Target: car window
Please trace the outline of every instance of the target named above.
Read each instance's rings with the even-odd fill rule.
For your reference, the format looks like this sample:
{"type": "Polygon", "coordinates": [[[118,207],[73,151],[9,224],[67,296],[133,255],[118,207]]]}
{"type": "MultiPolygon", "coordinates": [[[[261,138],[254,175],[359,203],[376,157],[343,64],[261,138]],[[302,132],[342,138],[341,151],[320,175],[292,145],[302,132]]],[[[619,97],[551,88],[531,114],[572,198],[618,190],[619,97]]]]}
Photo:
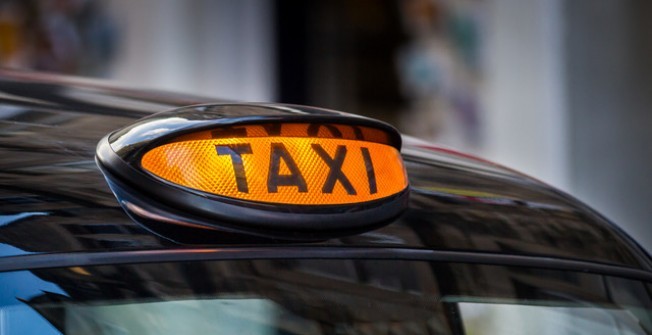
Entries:
{"type": "Polygon", "coordinates": [[[652,334],[652,317],[651,284],[642,281],[577,272],[483,265],[438,263],[396,260],[272,260],[195,262],[63,268],[1,273],[0,334],[178,334],[532,334],[652,334]]]}
{"type": "Polygon", "coordinates": [[[596,335],[609,334],[649,334],[637,318],[628,311],[614,308],[569,306],[552,306],[520,305],[505,303],[470,303],[464,302],[458,304],[464,328],[468,334],[570,334],[592,334],[596,335]]]}

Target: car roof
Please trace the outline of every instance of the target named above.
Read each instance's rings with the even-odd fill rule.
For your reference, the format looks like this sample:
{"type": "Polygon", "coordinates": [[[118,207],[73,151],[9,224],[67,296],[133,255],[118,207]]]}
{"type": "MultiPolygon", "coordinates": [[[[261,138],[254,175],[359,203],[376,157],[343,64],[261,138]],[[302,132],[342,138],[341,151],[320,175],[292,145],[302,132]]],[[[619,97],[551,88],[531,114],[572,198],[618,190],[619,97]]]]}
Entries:
{"type": "MultiPolygon", "coordinates": [[[[103,252],[126,250],[169,250],[188,247],[152,233],[131,220],[117,203],[94,159],[97,143],[103,136],[144,116],[182,106],[221,101],[216,99],[161,92],[120,88],[103,83],[59,76],[3,71],[0,75],[0,228],[0,257],[46,253],[103,252]]],[[[409,208],[393,222],[377,229],[356,235],[293,245],[303,247],[330,247],[401,248],[407,250],[429,250],[553,258],[612,265],[651,271],[650,257],[616,226],[575,199],[541,182],[490,162],[405,137],[402,150],[410,184],[409,208]]]]}

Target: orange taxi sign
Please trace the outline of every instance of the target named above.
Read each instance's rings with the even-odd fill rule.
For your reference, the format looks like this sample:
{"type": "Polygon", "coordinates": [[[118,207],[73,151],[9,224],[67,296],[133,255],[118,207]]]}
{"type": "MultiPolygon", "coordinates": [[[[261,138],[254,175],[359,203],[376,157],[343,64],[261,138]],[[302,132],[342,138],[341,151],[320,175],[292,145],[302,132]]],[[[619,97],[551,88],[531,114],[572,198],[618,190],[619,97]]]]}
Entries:
{"type": "Polygon", "coordinates": [[[390,223],[408,208],[410,193],[408,179],[400,151],[402,139],[400,133],[393,127],[380,121],[344,113],[311,107],[282,104],[225,103],[187,106],[149,116],[106,135],[97,145],[96,160],[118,202],[129,216],[145,228],[174,241],[210,240],[231,243],[235,240],[252,238],[311,241],[355,234],[390,223]]]}
{"type": "Polygon", "coordinates": [[[322,127],[305,124],[276,124],[272,125],[252,125],[203,131],[182,136],[149,150],[142,156],[141,167],[146,171],[165,181],[184,187],[215,195],[242,200],[266,203],[296,205],[332,205],[355,204],[383,199],[404,191],[409,185],[399,150],[384,142],[383,133],[372,128],[331,125],[322,127]]]}

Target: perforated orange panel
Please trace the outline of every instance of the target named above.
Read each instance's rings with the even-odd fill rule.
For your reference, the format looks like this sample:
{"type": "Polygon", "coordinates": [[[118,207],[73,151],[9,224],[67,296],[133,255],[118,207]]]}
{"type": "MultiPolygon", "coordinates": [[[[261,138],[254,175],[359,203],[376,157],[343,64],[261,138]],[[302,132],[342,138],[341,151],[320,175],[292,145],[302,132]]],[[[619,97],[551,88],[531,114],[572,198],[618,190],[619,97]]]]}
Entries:
{"type": "Polygon", "coordinates": [[[226,197],[268,203],[310,205],[327,205],[360,203],[384,198],[400,192],[406,188],[408,183],[400,154],[393,146],[377,143],[338,138],[270,137],[210,138],[190,140],[191,136],[185,136],[182,141],[162,145],[151,150],[142,157],[141,164],[143,169],[165,180],[186,187],[226,197]]]}

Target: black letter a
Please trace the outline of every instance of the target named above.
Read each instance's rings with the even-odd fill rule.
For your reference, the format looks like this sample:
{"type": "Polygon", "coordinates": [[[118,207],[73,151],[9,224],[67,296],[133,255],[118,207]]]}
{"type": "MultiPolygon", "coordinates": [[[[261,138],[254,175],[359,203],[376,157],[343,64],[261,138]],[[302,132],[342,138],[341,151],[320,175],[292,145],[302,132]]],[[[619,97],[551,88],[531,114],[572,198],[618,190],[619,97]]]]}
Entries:
{"type": "Polygon", "coordinates": [[[307,186],[305,181],[295,162],[285,147],[282,143],[271,143],[270,161],[267,184],[269,194],[270,193],[278,193],[278,186],[296,186],[299,192],[303,193],[307,192],[307,186]],[[290,174],[286,175],[280,175],[279,172],[281,159],[285,162],[290,174]]]}

